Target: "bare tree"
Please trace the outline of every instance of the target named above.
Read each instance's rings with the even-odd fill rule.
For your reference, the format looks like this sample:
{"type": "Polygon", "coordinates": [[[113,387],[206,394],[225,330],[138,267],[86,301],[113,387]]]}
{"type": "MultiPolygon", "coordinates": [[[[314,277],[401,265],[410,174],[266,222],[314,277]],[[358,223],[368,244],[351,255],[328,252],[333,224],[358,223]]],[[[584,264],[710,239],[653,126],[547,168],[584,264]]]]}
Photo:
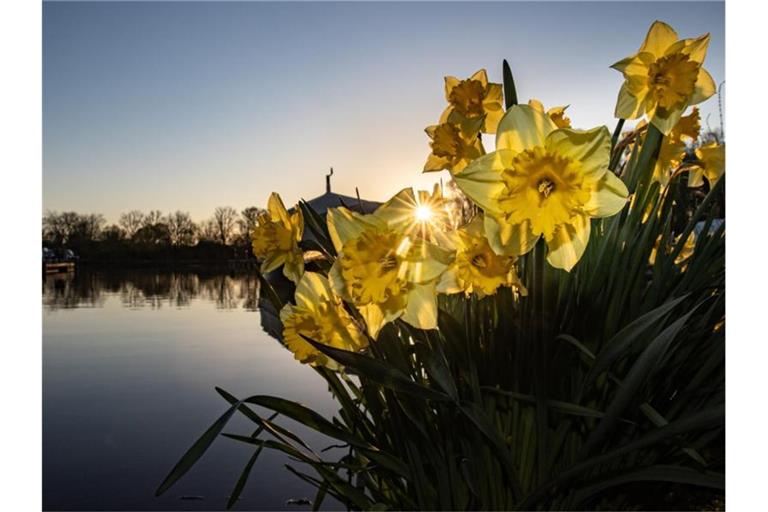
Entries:
{"type": "Polygon", "coordinates": [[[82,215],[75,212],[66,212],[60,213],[49,211],[43,216],[43,237],[47,242],[58,245],[66,245],[72,243],[78,243],[96,240],[99,236],[105,222],[104,217],[100,214],[90,214],[82,215]]]}
{"type": "Polygon", "coordinates": [[[211,218],[204,221],[199,225],[199,240],[213,242],[218,240],[218,232],[217,225],[215,219],[211,218]]]}
{"type": "Polygon", "coordinates": [[[250,240],[250,235],[257,223],[258,216],[265,211],[259,207],[251,206],[241,211],[241,218],[238,222],[241,234],[248,240],[250,240]]]}
{"type": "Polygon", "coordinates": [[[48,210],[43,217],[42,225],[43,231],[43,240],[49,243],[56,244],[61,244],[65,243],[67,237],[63,229],[60,216],[57,212],[48,210]]]}
{"type": "Polygon", "coordinates": [[[133,210],[129,212],[121,214],[118,223],[123,229],[127,238],[132,239],[135,234],[142,226],[144,222],[144,215],[141,211],[133,210]]]}
{"type": "Polygon", "coordinates": [[[169,231],[170,239],[172,245],[193,245],[198,229],[188,212],[177,211],[174,213],[169,213],[166,222],[169,231]]]}
{"type": "Polygon", "coordinates": [[[143,226],[153,226],[163,221],[163,213],[159,210],[152,210],[143,218],[143,226]]]}
{"type": "Polygon", "coordinates": [[[126,236],[124,229],[119,226],[115,224],[112,224],[102,229],[100,236],[100,240],[107,242],[118,242],[124,240],[126,236]]]}
{"type": "Polygon", "coordinates": [[[81,215],[77,225],[76,232],[80,240],[85,241],[93,241],[98,239],[102,230],[102,229],[106,222],[102,214],[88,214],[84,215],[81,215]]]}
{"type": "Polygon", "coordinates": [[[237,222],[238,213],[234,208],[228,207],[217,207],[214,213],[214,217],[213,219],[215,223],[217,241],[225,245],[232,239],[237,222]]]}

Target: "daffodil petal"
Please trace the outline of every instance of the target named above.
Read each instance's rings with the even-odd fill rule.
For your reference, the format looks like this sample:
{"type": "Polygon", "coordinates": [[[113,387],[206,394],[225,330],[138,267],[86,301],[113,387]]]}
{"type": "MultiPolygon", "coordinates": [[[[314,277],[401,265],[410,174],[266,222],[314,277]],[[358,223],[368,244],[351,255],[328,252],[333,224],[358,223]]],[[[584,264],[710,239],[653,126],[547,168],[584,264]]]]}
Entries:
{"type": "Polygon", "coordinates": [[[688,183],[688,187],[693,188],[701,187],[704,183],[703,176],[704,178],[704,172],[702,168],[698,166],[694,166],[696,167],[691,168],[689,172],[688,183]]]}
{"type": "Polygon", "coordinates": [[[503,102],[503,90],[501,84],[493,83],[489,83],[487,87],[487,91],[486,95],[484,99],[484,104],[486,107],[490,105],[499,105],[500,107],[503,102]]]}
{"type": "Polygon", "coordinates": [[[303,258],[300,257],[295,259],[286,259],[285,263],[283,267],[283,274],[290,280],[295,283],[299,282],[304,272],[304,265],[303,258]]]}
{"type": "Polygon", "coordinates": [[[518,224],[506,223],[503,219],[497,219],[486,213],[484,221],[485,232],[490,246],[496,254],[518,256],[529,252],[534,246],[539,237],[533,234],[529,220],[518,224]]]}
{"type": "Polygon", "coordinates": [[[431,243],[422,242],[415,245],[408,254],[404,263],[409,281],[416,283],[423,283],[435,280],[443,273],[453,260],[453,251],[448,250],[431,243]]]}
{"type": "Polygon", "coordinates": [[[621,119],[635,119],[640,117],[645,113],[644,103],[644,99],[638,97],[630,93],[628,84],[624,83],[620,89],[615,110],[615,117],[621,119]]]}
{"type": "Polygon", "coordinates": [[[651,123],[657,128],[667,137],[675,126],[676,126],[680,119],[685,108],[663,112],[661,108],[656,108],[652,116],[649,112],[651,119],[651,123]]]}
{"type": "Polygon", "coordinates": [[[454,176],[454,180],[461,190],[477,204],[487,212],[501,214],[501,209],[498,203],[499,195],[504,191],[505,186],[501,178],[501,172],[505,169],[509,168],[514,157],[514,152],[507,150],[499,150],[480,157],[476,159],[462,171],[454,176]]]}
{"type": "Polygon", "coordinates": [[[473,80],[480,81],[484,87],[489,84],[488,83],[487,73],[485,69],[481,69],[473,74],[470,78],[470,80],[473,80]]]}
{"type": "Polygon", "coordinates": [[[290,223],[293,227],[294,237],[297,242],[301,241],[303,237],[304,227],[304,222],[303,215],[299,207],[297,207],[294,212],[294,213],[290,215],[290,223]]]}
{"type": "Polygon", "coordinates": [[[706,34],[695,38],[681,40],[672,45],[666,50],[665,55],[671,55],[679,52],[688,55],[689,59],[700,64],[704,61],[710,40],[710,34],[706,34]]]}
{"type": "Polygon", "coordinates": [[[606,172],[609,164],[611,145],[610,134],[607,127],[603,126],[588,130],[576,130],[568,128],[559,129],[550,133],[546,141],[546,147],[549,152],[563,156],[580,163],[585,180],[598,181],[606,172]]]}
{"type": "Polygon", "coordinates": [[[332,292],[345,300],[350,301],[350,297],[347,292],[346,285],[341,272],[341,264],[338,257],[329,271],[328,276],[329,282],[332,292]]]}
{"type": "Polygon", "coordinates": [[[713,78],[704,68],[700,68],[693,94],[690,101],[691,106],[702,102],[714,95],[716,92],[717,87],[713,78]]]}
{"type": "Polygon", "coordinates": [[[441,275],[436,287],[436,292],[444,294],[454,294],[463,291],[463,287],[459,283],[457,279],[457,275],[454,267],[450,267],[441,275]]]}
{"type": "Polygon", "coordinates": [[[388,224],[390,228],[397,229],[406,226],[412,225],[414,221],[414,213],[418,205],[413,188],[404,188],[386,202],[377,208],[374,215],[388,224]]]}
{"type": "Polygon", "coordinates": [[[604,217],[611,216],[619,212],[623,208],[627,201],[628,197],[628,189],[622,180],[612,172],[608,171],[604,175],[597,183],[592,191],[590,198],[583,208],[584,213],[591,217],[604,217]]]}
{"type": "Polygon", "coordinates": [[[329,300],[333,294],[328,279],[320,274],[313,272],[306,272],[298,282],[294,295],[297,306],[302,306],[311,310],[315,309],[320,300],[329,300]]]}
{"type": "Polygon", "coordinates": [[[652,24],[640,49],[639,52],[647,52],[651,53],[657,58],[664,56],[667,49],[678,41],[678,35],[672,27],[665,23],[657,20],[652,24]]]}
{"type": "Polygon", "coordinates": [[[423,172],[435,172],[450,168],[450,160],[445,157],[439,157],[431,153],[428,157],[423,169],[423,172]]]}
{"type": "Polygon", "coordinates": [[[268,209],[270,216],[274,219],[279,219],[286,227],[291,225],[289,216],[287,211],[282,200],[278,194],[273,192],[270,196],[268,200],[268,209]]]}
{"type": "Polygon", "coordinates": [[[506,112],[499,123],[497,130],[496,149],[506,149],[518,153],[536,147],[543,146],[547,136],[556,129],[556,125],[546,114],[526,105],[515,105],[506,112]]]}
{"type": "Polygon", "coordinates": [[[266,256],[262,262],[260,268],[262,274],[268,273],[273,271],[285,263],[286,259],[286,255],[283,253],[274,253],[266,256]]]}
{"type": "Polygon", "coordinates": [[[369,305],[358,307],[358,311],[365,321],[368,330],[368,334],[373,338],[376,339],[381,329],[385,324],[384,314],[381,308],[378,304],[369,304],[369,305]]]}
{"type": "Polygon", "coordinates": [[[445,86],[445,97],[447,101],[450,101],[450,94],[455,87],[460,83],[459,79],[453,76],[444,76],[445,86]]]}
{"type": "Polygon", "coordinates": [[[626,77],[642,75],[643,76],[647,76],[649,63],[656,59],[650,54],[646,53],[640,54],[639,53],[623,59],[610,66],[611,68],[623,73],[626,77]]]}
{"type": "Polygon", "coordinates": [[[532,98],[533,99],[529,99],[528,104],[530,107],[538,111],[542,112],[546,111],[544,109],[543,103],[540,100],[532,98]]]}
{"type": "Polygon", "coordinates": [[[359,236],[367,229],[381,227],[383,222],[370,215],[366,216],[360,214],[342,207],[338,207],[329,209],[327,215],[327,225],[333,244],[337,251],[340,251],[343,246],[346,242],[359,236]]]}
{"type": "Polygon", "coordinates": [[[482,131],[485,133],[493,134],[497,132],[499,123],[503,117],[504,113],[503,109],[499,107],[499,108],[488,107],[486,110],[486,114],[483,122],[482,131]]]}
{"type": "Polygon", "coordinates": [[[449,105],[443,112],[440,117],[439,120],[439,124],[441,124],[446,123],[453,112],[453,107],[449,105]]]}
{"type": "Polygon", "coordinates": [[[408,291],[408,302],[404,313],[401,318],[409,324],[420,329],[437,329],[437,307],[435,283],[432,282],[428,284],[412,286],[414,287],[408,291]]]}
{"type": "Polygon", "coordinates": [[[553,267],[560,268],[569,272],[578,261],[579,261],[585,250],[589,240],[590,230],[590,219],[585,215],[578,215],[574,218],[572,223],[565,224],[555,231],[553,239],[547,242],[548,249],[547,260],[553,267]]]}

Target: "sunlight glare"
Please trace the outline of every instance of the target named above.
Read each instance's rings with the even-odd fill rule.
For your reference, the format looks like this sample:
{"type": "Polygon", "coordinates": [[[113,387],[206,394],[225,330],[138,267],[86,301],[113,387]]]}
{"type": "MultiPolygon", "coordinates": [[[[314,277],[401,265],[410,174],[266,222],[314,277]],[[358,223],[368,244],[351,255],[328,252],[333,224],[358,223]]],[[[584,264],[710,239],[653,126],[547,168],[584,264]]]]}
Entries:
{"type": "Polygon", "coordinates": [[[414,212],[414,215],[418,221],[423,222],[427,222],[432,218],[433,213],[430,207],[425,205],[421,205],[416,208],[414,212]]]}

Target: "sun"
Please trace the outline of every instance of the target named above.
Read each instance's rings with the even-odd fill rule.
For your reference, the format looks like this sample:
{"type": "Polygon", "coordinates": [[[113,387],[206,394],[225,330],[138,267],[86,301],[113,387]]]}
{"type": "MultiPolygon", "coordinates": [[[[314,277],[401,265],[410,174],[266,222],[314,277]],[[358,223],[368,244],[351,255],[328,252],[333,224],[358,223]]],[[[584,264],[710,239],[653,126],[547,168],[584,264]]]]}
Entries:
{"type": "Polygon", "coordinates": [[[414,215],[417,220],[424,223],[429,222],[433,215],[433,211],[429,206],[425,205],[421,205],[416,207],[414,211],[414,215]]]}

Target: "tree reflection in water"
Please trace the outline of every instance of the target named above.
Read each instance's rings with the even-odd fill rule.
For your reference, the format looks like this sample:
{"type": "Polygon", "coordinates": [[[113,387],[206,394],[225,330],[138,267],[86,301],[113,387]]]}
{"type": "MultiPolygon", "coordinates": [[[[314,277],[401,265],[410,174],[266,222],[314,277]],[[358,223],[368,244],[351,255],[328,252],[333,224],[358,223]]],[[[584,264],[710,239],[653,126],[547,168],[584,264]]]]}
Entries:
{"type": "Polygon", "coordinates": [[[49,311],[71,308],[103,307],[108,296],[117,296],[124,307],[158,309],[164,307],[182,308],[189,306],[191,301],[197,299],[212,302],[221,310],[243,308],[250,311],[258,311],[258,279],[253,273],[225,273],[190,271],[91,271],[85,270],[74,273],[47,275],[43,281],[43,307],[49,311]]]}

